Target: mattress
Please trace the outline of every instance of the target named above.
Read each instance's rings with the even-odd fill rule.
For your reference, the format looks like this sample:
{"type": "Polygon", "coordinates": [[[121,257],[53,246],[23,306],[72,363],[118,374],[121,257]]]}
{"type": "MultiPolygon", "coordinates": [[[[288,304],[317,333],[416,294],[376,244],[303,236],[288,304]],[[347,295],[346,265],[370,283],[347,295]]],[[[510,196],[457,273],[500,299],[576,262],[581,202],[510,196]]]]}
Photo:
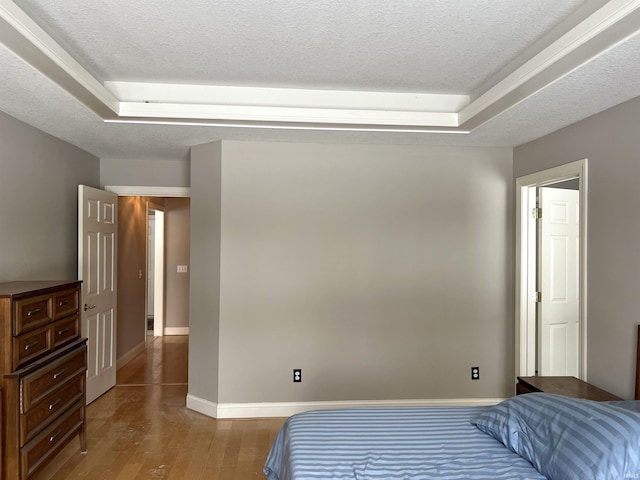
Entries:
{"type": "Polygon", "coordinates": [[[360,408],[305,412],[291,417],[284,424],[268,456],[264,470],[269,480],[312,480],[316,479],[351,480],[410,479],[415,480],[442,479],[491,480],[546,480],[529,462],[506,448],[497,440],[479,430],[469,421],[490,407],[401,407],[397,408],[360,408]]]}

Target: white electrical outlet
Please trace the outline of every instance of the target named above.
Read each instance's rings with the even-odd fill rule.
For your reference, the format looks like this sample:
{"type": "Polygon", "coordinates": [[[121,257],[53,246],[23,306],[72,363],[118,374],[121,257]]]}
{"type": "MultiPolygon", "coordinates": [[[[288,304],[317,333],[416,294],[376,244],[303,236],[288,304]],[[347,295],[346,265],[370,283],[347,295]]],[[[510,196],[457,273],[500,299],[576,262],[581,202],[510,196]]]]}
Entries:
{"type": "Polygon", "coordinates": [[[188,268],[187,265],[177,265],[177,273],[186,273],[188,272],[188,268]]]}

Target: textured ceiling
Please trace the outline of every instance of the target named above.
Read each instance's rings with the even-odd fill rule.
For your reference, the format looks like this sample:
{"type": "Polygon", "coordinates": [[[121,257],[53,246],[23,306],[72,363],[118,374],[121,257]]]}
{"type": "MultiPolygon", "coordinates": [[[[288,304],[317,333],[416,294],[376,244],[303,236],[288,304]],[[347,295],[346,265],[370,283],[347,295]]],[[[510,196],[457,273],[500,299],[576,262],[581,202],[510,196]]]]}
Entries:
{"type": "MultiPolygon", "coordinates": [[[[476,96],[605,1],[539,0],[532,2],[509,0],[444,1],[400,0],[307,1],[303,0],[145,1],[113,0],[108,2],[21,0],[15,2],[100,82],[109,80],[303,88],[466,94],[476,96]]],[[[526,142],[640,94],[640,36],[635,36],[523,101],[467,135],[413,133],[294,131],[272,129],[188,126],[107,124],[63,89],[0,45],[0,110],[104,158],[186,158],[190,146],[220,139],[312,142],[511,146],[526,142]]]]}
{"type": "Polygon", "coordinates": [[[163,0],[144,1],[114,0],[88,3],[84,0],[21,0],[16,2],[100,80],[143,81],[228,85],[277,86],[358,90],[452,93],[472,93],[485,81],[560,23],[584,1],[578,0],[537,0],[530,2],[507,0],[352,0],[348,1],[254,0],[191,0],[187,1],[163,0]]]}

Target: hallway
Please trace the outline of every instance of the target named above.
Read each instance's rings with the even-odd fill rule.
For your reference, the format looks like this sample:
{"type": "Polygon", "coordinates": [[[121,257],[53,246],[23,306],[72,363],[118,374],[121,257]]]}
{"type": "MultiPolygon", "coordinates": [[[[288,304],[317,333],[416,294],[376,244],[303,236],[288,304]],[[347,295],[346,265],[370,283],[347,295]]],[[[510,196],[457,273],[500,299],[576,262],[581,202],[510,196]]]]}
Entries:
{"type": "Polygon", "coordinates": [[[264,479],[262,467],[269,449],[284,419],[228,420],[217,420],[186,409],[188,358],[188,336],[166,336],[151,338],[145,351],[117,372],[117,385],[87,407],[88,454],[79,454],[79,441],[75,439],[46,467],[33,478],[40,480],[90,479],[95,480],[187,479],[228,480],[264,479]]]}

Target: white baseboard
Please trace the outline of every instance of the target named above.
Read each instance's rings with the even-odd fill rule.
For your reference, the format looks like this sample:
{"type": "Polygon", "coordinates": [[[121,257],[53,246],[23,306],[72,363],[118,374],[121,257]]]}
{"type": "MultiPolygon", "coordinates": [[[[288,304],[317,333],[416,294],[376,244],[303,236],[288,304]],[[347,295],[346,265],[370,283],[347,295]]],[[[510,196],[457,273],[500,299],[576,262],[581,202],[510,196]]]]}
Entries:
{"type": "Polygon", "coordinates": [[[187,394],[186,401],[186,406],[187,408],[203,414],[213,418],[218,418],[217,413],[218,405],[214,402],[200,398],[190,394],[187,394]]]}
{"type": "Polygon", "coordinates": [[[120,357],[116,361],[116,369],[119,369],[124,366],[145,350],[146,346],[145,342],[142,342],[120,357]]]}
{"type": "Polygon", "coordinates": [[[189,395],[187,395],[187,407],[214,418],[263,418],[286,417],[309,410],[346,408],[369,407],[416,406],[477,406],[494,405],[504,400],[504,398],[441,399],[397,400],[350,401],[287,402],[251,403],[226,403],[218,404],[189,395]]]}
{"type": "Polygon", "coordinates": [[[164,330],[164,335],[168,336],[177,335],[189,335],[189,327],[165,327],[164,330]]]}

